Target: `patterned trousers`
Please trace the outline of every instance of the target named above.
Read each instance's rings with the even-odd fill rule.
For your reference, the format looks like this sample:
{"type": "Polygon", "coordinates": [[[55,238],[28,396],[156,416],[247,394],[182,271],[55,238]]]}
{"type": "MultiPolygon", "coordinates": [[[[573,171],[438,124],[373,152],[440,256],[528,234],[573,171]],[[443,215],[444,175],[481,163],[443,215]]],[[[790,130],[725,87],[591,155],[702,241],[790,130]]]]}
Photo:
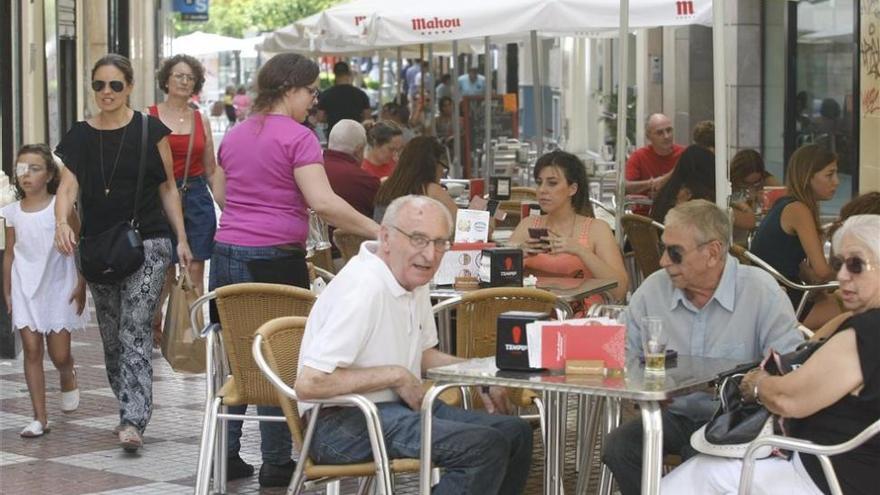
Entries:
{"type": "Polygon", "coordinates": [[[166,270],[171,261],[171,241],[166,238],[144,239],[145,262],[137,271],[119,282],[111,284],[89,284],[95,307],[104,349],[105,365],[109,383],[119,403],[120,424],[135,426],[142,434],[150,419],[152,410],[152,320],[164,282],[166,270]]]}

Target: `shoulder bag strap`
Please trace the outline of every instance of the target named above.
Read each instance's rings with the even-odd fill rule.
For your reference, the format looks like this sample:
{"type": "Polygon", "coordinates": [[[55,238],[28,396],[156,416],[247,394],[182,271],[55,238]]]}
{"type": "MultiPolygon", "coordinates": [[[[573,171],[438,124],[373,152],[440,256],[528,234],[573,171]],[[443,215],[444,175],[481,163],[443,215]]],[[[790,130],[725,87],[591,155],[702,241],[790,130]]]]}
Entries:
{"type": "Polygon", "coordinates": [[[145,170],[146,153],[148,136],[149,118],[146,114],[141,112],[142,124],[141,141],[140,145],[139,162],[138,176],[134,201],[134,205],[131,223],[137,229],[137,215],[140,197],[142,192],[143,181],[145,170]]]}
{"type": "Polygon", "coordinates": [[[191,157],[194,140],[194,136],[196,132],[196,110],[193,110],[192,119],[192,127],[188,142],[188,146],[187,151],[183,178],[181,187],[179,188],[182,193],[184,193],[188,190],[187,184],[187,180],[190,167],[191,163],[191,157]]]}

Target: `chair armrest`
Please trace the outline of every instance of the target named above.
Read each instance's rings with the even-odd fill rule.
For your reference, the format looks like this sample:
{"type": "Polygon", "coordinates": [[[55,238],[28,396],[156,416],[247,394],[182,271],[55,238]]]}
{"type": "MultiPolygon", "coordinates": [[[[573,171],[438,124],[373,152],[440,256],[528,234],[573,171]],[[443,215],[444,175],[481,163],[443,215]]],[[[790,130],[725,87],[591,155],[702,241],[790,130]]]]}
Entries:
{"type": "Polygon", "coordinates": [[[880,420],[877,420],[848,441],[832,445],[821,445],[805,440],[775,435],[763,436],[756,439],[750,443],[746,451],[741,475],[739,493],[744,494],[749,493],[754,468],[755,456],[760,448],[766,446],[771,446],[801,453],[812,454],[818,457],[832,494],[842,494],[834,469],[828,457],[850,451],[858,447],[880,433],[880,420]]]}
{"type": "Polygon", "coordinates": [[[327,280],[328,282],[332,280],[335,276],[333,273],[316,265],[313,267],[316,275],[321,277],[327,280]]]}
{"type": "Polygon", "coordinates": [[[210,324],[205,326],[202,330],[199,330],[199,326],[198,315],[202,310],[203,305],[207,304],[212,300],[216,298],[216,293],[212,291],[201,296],[193,302],[189,308],[189,312],[191,327],[190,327],[194,333],[194,338],[199,338],[204,337],[211,326],[210,324]]]}
{"type": "Polygon", "coordinates": [[[444,300],[432,306],[432,314],[437,314],[441,312],[449,309],[456,306],[461,303],[462,297],[459,295],[444,300]]]}
{"type": "Polygon", "coordinates": [[[833,289],[839,288],[839,282],[835,281],[825,282],[827,283],[810,285],[797,283],[788,279],[765,261],[749,251],[745,251],[744,254],[752,263],[768,272],[773,278],[786,287],[797,290],[806,291],[833,289]]]}
{"type": "MultiPolygon", "coordinates": [[[[364,414],[375,462],[381,466],[379,471],[385,476],[390,476],[390,467],[377,407],[372,401],[359,394],[347,394],[339,396],[307,401],[316,404],[310,417],[301,452],[302,457],[307,458],[318,414],[323,405],[348,405],[357,407],[364,414]]],[[[252,346],[252,353],[255,361],[264,375],[276,388],[279,392],[293,400],[299,400],[294,389],[287,385],[271,368],[266,361],[262,351],[262,345],[263,337],[258,332],[255,336],[252,346]]],[[[390,487],[390,477],[384,484],[390,487]]]]}

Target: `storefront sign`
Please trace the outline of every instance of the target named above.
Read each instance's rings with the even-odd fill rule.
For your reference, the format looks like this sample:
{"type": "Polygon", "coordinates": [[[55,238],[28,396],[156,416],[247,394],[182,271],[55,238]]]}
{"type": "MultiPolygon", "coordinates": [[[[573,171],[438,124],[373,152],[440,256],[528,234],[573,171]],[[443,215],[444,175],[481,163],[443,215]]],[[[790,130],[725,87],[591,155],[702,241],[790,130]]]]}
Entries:
{"type": "Polygon", "coordinates": [[[208,14],[209,8],[209,0],[174,0],[173,7],[173,11],[181,13],[181,20],[193,22],[206,22],[209,18],[208,14]]]}

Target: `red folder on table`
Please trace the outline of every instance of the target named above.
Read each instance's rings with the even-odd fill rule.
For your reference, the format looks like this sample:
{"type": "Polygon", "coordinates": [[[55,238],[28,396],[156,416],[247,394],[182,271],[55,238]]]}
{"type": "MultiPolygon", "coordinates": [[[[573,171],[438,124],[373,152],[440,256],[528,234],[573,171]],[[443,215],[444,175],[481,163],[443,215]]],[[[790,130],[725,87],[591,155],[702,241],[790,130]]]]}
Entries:
{"type": "Polygon", "coordinates": [[[625,329],[623,325],[607,318],[600,319],[587,319],[569,320],[565,322],[536,322],[527,326],[528,337],[530,344],[529,354],[530,366],[537,368],[564,369],[567,360],[602,360],[605,364],[605,368],[623,368],[625,361],[625,329]]]}

